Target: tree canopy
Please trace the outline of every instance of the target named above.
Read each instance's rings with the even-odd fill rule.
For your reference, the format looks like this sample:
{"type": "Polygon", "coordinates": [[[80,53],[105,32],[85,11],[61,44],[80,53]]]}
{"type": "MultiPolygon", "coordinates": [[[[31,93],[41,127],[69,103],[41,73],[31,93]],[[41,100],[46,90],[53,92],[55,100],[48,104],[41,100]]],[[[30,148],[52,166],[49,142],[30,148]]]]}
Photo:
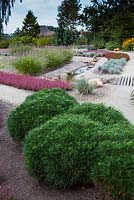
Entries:
{"type": "Polygon", "coordinates": [[[81,16],[81,20],[88,30],[90,30],[93,34],[95,39],[97,35],[98,35],[106,39],[113,39],[122,40],[129,37],[133,37],[134,35],[134,11],[133,13],[134,7],[134,1],[132,0],[92,0],[92,3],[88,6],[85,7],[81,16]]]}
{"type": "Polygon", "coordinates": [[[81,9],[82,4],[81,6],[80,0],[63,0],[58,8],[58,12],[57,19],[58,25],[59,27],[56,34],[57,38],[57,42],[58,44],[67,45],[72,44],[75,38],[76,34],[76,27],[79,23],[79,19],[80,15],[79,13],[81,9]]]}

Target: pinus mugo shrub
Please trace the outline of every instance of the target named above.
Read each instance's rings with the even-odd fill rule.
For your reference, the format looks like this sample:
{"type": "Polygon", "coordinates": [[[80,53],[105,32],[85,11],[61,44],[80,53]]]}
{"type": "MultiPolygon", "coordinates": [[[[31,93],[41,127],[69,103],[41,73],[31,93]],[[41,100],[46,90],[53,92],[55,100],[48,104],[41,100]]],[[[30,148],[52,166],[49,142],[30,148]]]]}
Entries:
{"type": "MultiPolygon", "coordinates": [[[[49,184],[51,184],[57,187],[71,187],[78,184],[84,184],[93,183],[100,186],[105,191],[109,193],[109,200],[133,200],[134,194],[134,126],[129,123],[127,119],[119,112],[110,107],[106,107],[102,104],[96,104],[88,103],[90,104],[77,105],[69,109],[67,113],[57,116],[38,127],[30,131],[26,138],[24,146],[24,153],[28,171],[30,175],[49,184]]],[[[30,101],[29,97],[26,101],[30,101]]]]}
{"type": "Polygon", "coordinates": [[[30,131],[26,138],[24,146],[24,154],[29,174],[34,177],[56,187],[65,188],[74,186],[78,184],[84,184],[91,183],[90,174],[90,169],[93,164],[94,160],[94,150],[97,142],[91,142],[91,136],[96,134],[97,131],[102,128],[101,124],[92,121],[88,119],[83,115],[63,114],[65,115],[60,115],[50,120],[45,124],[37,128],[30,131]]]}
{"type": "Polygon", "coordinates": [[[133,200],[134,198],[134,154],[128,154],[117,156],[113,154],[112,156],[105,156],[105,159],[99,161],[93,169],[92,173],[91,174],[93,180],[97,183],[101,183],[103,186],[104,191],[109,192],[109,199],[112,200],[133,200]]]}
{"type": "Polygon", "coordinates": [[[36,75],[41,73],[43,69],[42,62],[38,59],[31,56],[25,56],[20,58],[18,58],[14,63],[13,61],[13,66],[21,73],[23,74],[36,75]]]}
{"type": "Polygon", "coordinates": [[[53,117],[66,111],[77,103],[74,99],[74,98],[68,95],[64,90],[56,89],[44,89],[44,90],[37,92],[31,96],[27,98],[27,100],[14,110],[11,112],[8,118],[8,128],[9,132],[13,139],[13,140],[18,141],[23,140],[26,134],[32,129],[39,126],[40,125],[53,117]]]}
{"type": "Polygon", "coordinates": [[[75,106],[69,110],[70,113],[78,115],[78,114],[88,116],[91,120],[100,122],[105,125],[107,126],[109,125],[111,126],[118,123],[129,124],[128,120],[123,116],[123,114],[111,107],[107,107],[103,104],[98,104],[88,103],[84,103],[86,104],[78,105],[75,106]]]}

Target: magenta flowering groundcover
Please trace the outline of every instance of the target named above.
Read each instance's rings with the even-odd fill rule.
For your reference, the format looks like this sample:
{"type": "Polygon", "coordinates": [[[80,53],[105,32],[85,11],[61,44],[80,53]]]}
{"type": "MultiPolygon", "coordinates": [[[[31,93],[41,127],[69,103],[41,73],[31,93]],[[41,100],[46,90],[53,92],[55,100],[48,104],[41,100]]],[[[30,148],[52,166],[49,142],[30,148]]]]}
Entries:
{"type": "Polygon", "coordinates": [[[22,75],[10,73],[5,72],[1,71],[0,74],[0,84],[3,84],[15,87],[21,89],[29,90],[34,91],[38,91],[45,88],[49,89],[54,88],[59,88],[67,90],[70,90],[72,87],[70,83],[66,81],[58,80],[52,80],[44,78],[37,77],[26,75],[22,75]]]}

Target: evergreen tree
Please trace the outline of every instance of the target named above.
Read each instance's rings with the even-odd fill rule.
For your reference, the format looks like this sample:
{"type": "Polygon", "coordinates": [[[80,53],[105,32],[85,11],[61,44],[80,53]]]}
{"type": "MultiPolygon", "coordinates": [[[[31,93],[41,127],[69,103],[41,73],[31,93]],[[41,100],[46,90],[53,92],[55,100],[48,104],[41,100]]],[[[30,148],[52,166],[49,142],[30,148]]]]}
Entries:
{"type": "Polygon", "coordinates": [[[81,9],[81,5],[80,0],[63,0],[61,4],[58,8],[58,13],[57,18],[58,26],[59,26],[57,31],[56,38],[58,44],[61,45],[68,45],[73,43],[76,37],[75,33],[76,27],[79,23],[80,16],[79,12],[81,9]]]}
{"type": "Polygon", "coordinates": [[[69,28],[70,29],[76,29],[74,28],[78,25],[79,21],[79,12],[81,9],[81,7],[80,0],[64,0],[63,2],[62,0],[61,6],[58,7],[58,13],[57,17],[58,25],[63,24],[64,24],[64,26],[69,28]]]}
{"type": "Polygon", "coordinates": [[[26,16],[26,17],[23,22],[22,33],[24,35],[33,37],[37,37],[40,32],[40,28],[38,23],[37,20],[37,16],[36,18],[31,10],[29,10],[26,16]]]}
{"type": "Polygon", "coordinates": [[[116,40],[122,42],[125,38],[134,37],[134,11],[133,13],[134,7],[134,1],[132,0],[92,0],[90,6],[85,7],[81,16],[81,20],[86,27],[88,29],[89,29],[94,36],[94,39],[96,39],[96,35],[106,40],[116,40]]]}

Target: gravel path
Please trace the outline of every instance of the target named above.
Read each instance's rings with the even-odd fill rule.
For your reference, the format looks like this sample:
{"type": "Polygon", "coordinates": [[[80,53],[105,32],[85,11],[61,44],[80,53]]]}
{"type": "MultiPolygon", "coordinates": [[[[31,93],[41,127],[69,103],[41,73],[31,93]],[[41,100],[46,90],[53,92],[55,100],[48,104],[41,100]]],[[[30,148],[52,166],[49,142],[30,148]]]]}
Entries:
{"type": "Polygon", "coordinates": [[[18,105],[22,103],[25,99],[25,98],[33,93],[32,91],[28,91],[20,89],[19,89],[12,87],[0,84],[0,100],[2,100],[6,102],[10,103],[14,105],[18,105]]]}

